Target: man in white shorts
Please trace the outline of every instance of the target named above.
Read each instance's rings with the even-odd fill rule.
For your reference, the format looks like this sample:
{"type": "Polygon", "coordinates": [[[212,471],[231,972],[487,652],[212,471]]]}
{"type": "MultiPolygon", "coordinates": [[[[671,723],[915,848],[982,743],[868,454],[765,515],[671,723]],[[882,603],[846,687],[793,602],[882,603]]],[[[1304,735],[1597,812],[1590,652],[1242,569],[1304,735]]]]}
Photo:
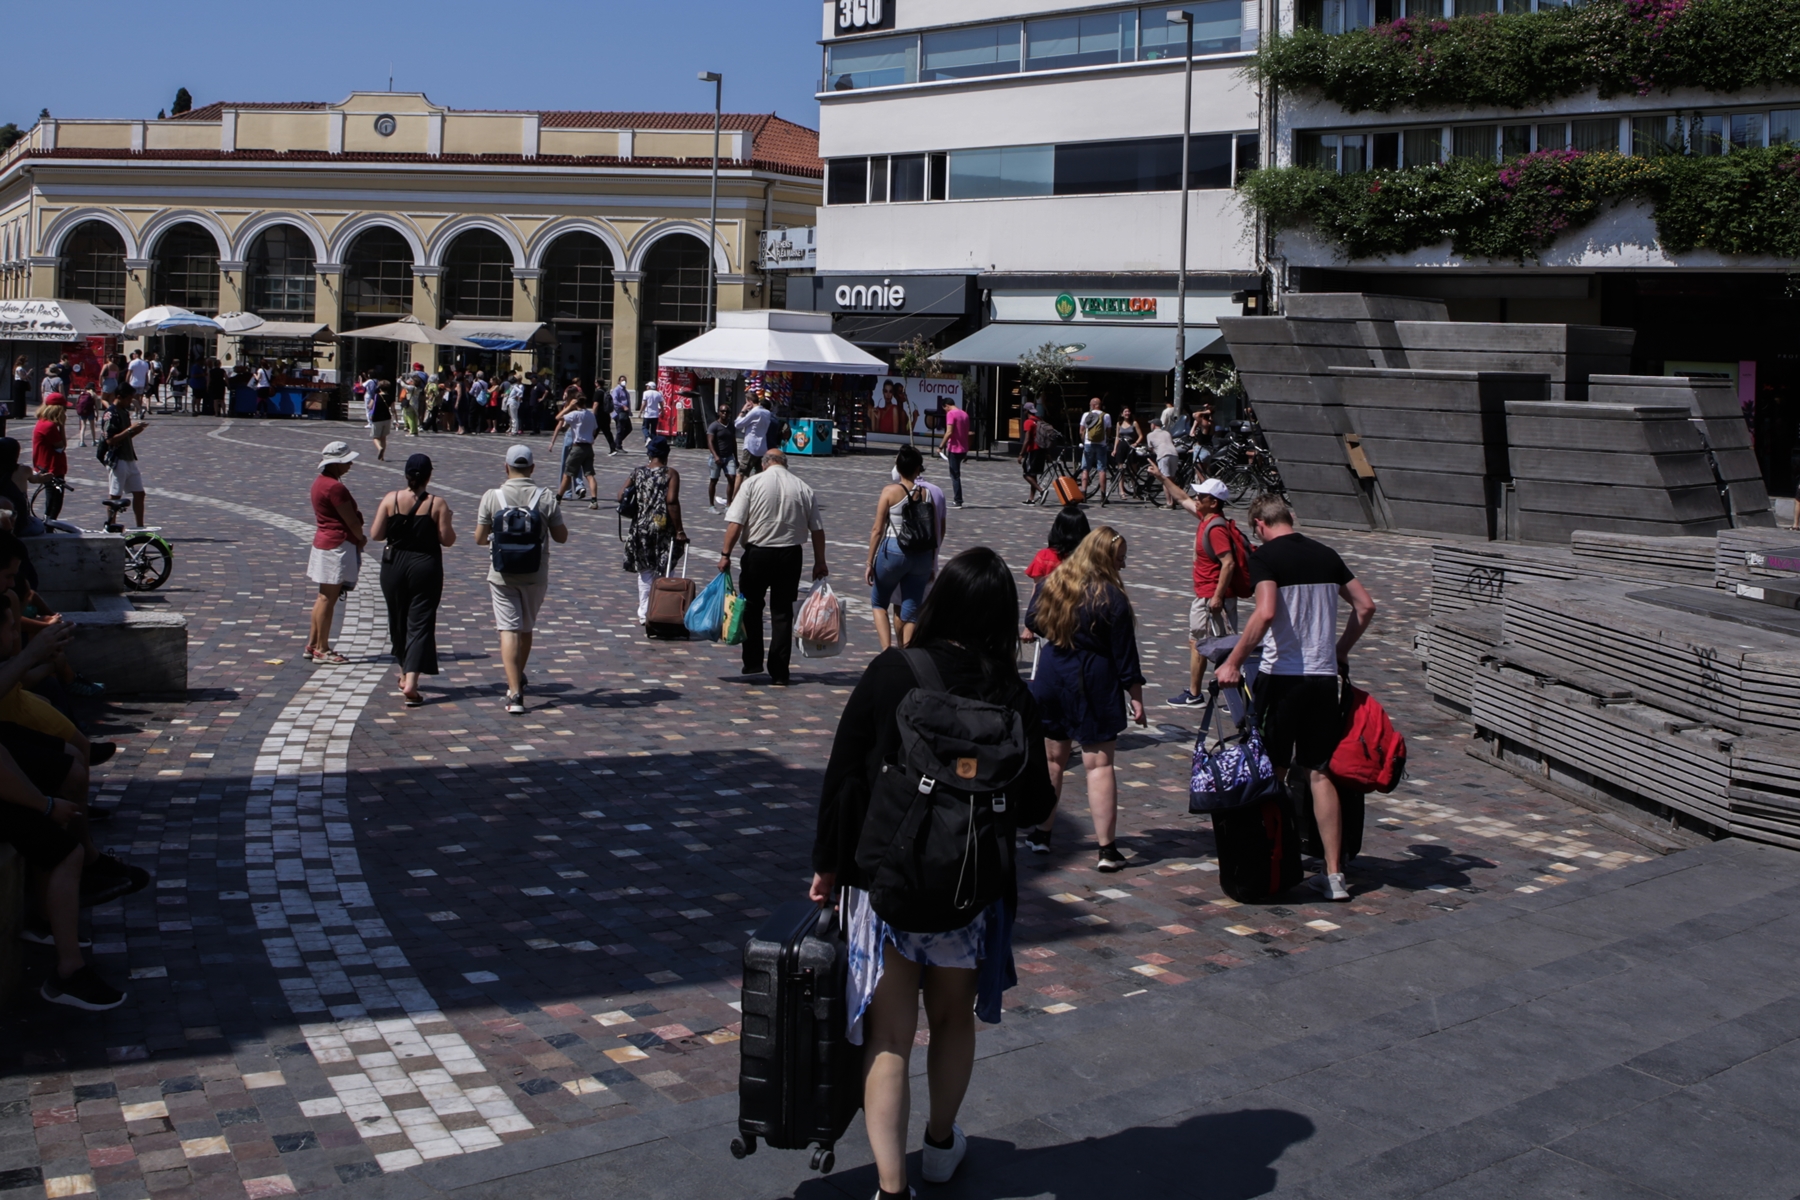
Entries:
{"type": "Polygon", "coordinates": [[[537,617],[547,593],[549,576],[549,540],[565,543],[569,535],[553,489],[539,487],[531,478],[536,465],[530,447],[516,443],[506,452],[507,480],[502,486],[484,494],[478,506],[476,544],[493,547],[493,562],[487,574],[507,684],[506,711],[516,715],[526,713],[524,699],[525,673],[537,617]],[[539,539],[535,556],[518,542],[515,527],[525,513],[536,513],[539,539]],[[498,568],[504,556],[535,558],[535,569],[502,571],[498,568]]]}
{"type": "Polygon", "coordinates": [[[134,439],[148,428],[144,422],[133,423],[129,399],[122,393],[114,393],[103,434],[108,449],[109,495],[114,498],[130,495],[136,524],[140,528],[145,524],[145,487],[137,459],[134,439]]]}

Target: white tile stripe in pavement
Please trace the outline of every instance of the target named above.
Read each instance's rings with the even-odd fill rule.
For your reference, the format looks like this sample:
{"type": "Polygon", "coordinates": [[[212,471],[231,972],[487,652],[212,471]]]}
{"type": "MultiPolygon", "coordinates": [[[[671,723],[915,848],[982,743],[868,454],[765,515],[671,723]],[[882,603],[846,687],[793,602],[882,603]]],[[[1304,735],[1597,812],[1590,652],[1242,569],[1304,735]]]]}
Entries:
{"type": "MultiPolygon", "coordinates": [[[[347,810],[348,752],[357,720],[390,666],[370,660],[386,653],[382,615],[371,595],[373,571],[365,571],[364,585],[345,596],[338,649],[357,662],[318,669],[277,716],[255,759],[246,814],[245,864],[253,912],[289,1007],[303,1021],[314,1013],[329,1019],[302,1024],[301,1031],[336,1095],[300,1102],[304,1116],[346,1113],[366,1140],[404,1133],[412,1147],[375,1155],[384,1171],[400,1170],[433,1159],[497,1147],[503,1134],[533,1127],[437,1007],[378,914],[362,874],[347,810]],[[400,1009],[404,1015],[372,1020],[369,1009],[400,1009]],[[419,1097],[421,1104],[398,1103],[403,1097],[419,1097]]],[[[312,541],[312,526],[272,512],[202,496],[151,488],[152,495],[219,508],[312,541]]]]}

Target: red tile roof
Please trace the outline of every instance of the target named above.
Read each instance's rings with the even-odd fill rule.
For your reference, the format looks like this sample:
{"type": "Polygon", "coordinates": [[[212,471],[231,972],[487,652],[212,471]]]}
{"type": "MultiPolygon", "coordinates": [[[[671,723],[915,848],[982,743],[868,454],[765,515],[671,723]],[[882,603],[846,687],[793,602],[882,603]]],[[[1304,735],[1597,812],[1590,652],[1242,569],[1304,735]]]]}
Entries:
{"type": "MultiPolygon", "coordinates": [[[[609,156],[583,156],[544,154],[529,158],[519,154],[447,154],[346,152],[337,155],[322,151],[281,151],[255,149],[226,152],[204,149],[180,149],[137,151],[115,148],[59,147],[53,150],[27,149],[20,159],[110,159],[164,162],[258,162],[331,164],[336,163],[413,163],[433,165],[512,165],[528,167],[595,167],[650,168],[704,172],[710,168],[709,160],[638,156],[628,159],[609,156]]],[[[816,159],[810,167],[755,156],[747,162],[725,164],[730,168],[759,170],[791,176],[823,178],[823,166],[816,159]]]]}
{"type": "Polygon", "coordinates": [[[187,112],[169,116],[168,120],[197,120],[208,121],[221,119],[224,109],[245,110],[309,111],[320,111],[330,107],[326,102],[311,102],[291,101],[287,102],[214,102],[187,112]]]}

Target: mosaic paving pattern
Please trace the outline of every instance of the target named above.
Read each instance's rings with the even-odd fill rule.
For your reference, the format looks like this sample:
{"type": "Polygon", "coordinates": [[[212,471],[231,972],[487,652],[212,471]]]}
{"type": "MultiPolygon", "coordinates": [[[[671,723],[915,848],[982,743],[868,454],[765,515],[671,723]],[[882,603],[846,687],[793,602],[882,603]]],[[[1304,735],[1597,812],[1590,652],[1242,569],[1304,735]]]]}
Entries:
{"type": "MultiPolygon", "coordinates": [[[[355,428],[158,418],[144,445],[152,515],[179,543],[175,579],[154,600],[191,616],[192,692],[179,702],[115,702],[92,716],[127,748],[96,780],[99,803],[118,809],[104,840],[158,874],[156,888],[92,912],[97,964],[132,990],[126,1007],[93,1017],[17,999],[0,1031],[0,1193],[258,1197],[328,1189],[427,1160],[716,1095],[736,1087],[736,952],[747,929],[805,886],[818,782],[838,712],[875,642],[861,604],[842,658],[796,664],[794,689],[769,689],[736,676],[733,648],[648,642],[629,624],[635,600],[609,514],[573,510],[533,658],[530,715],[505,716],[479,549],[453,548],[439,637],[444,667],[423,709],[402,708],[381,662],[315,671],[298,659],[311,598],[304,582],[305,494],[318,446],[355,428]]],[[[1120,743],[1121,839],[1133,866],[1113,877],[1093,871],[1081,773],[1069,777],[1054,855],[1024,861],[1018,943],[1022,985],[1008,996],[1008,1020],[1038,1020],[1208,974],[1633,861],[1644,853],[1566,804],[1467,757],[1459,723],[1430,704],[1409,645],[1426,603],[1427,543],[1329,533],[1384,606],[1355,666],[1410,738],[1414,776],[1391,797],[1372,797],[1364,855],[1351,867],[1353,902],[1236,906],[1219,892],[1209,823],[1185,815],[1185,773],[1196,714],[1159,705],[1184,685],[1190,519],[1131,505],[1093,511],[1128,535],[1152,723],[1120,743]]],[[[1022,568],[1053,515],[1017,504],[1024,490],[1011,463],[968,463],[969,508],[951,515],[950,549],[986,541],[1022,568]]],[[[851,602],[884,457],[801,463],[822,494],[836,584],[851,602]]],[[[507,438],[423,438],[464,536],[507,438]]],[[[349,599],[341,646],[358,657],[379,647],[382,606],[372,576],[349,599]]],[[[723,524],[704,508],[696,455],[677,451],[702,575],[723,524]]],[[[366,454],[347,480],[368,513],[399,472],[366,454]]],[[[616,488],[631,458],[602,459],[602,488],[616,488]]],[[[25,961],[33,990],[47,962],[33,949],[25,961]]]]}

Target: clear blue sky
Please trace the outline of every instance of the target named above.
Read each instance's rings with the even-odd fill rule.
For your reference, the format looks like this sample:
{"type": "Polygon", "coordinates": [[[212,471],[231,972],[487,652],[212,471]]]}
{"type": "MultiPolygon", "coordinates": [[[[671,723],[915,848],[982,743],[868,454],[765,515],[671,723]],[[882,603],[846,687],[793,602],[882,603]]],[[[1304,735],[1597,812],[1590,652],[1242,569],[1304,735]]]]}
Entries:
{"type": "Polygon", "coordinates": [[[355,89],[385,89],[391,61],[396,90],[425,91],[432,101],[456,108],[710,111],[713,90],[695,79],[701,69],[724,72],[727,111],[770,112],[816,128],[821,0],[355,0],[189,0],[171,5],[111,0],[6,3],[7,54],[0,68],[0,120],[28,128],[43,107],[63,117],[153,117],[185,85],[198,106],[217,100],[339,100],[355,89]]]}

